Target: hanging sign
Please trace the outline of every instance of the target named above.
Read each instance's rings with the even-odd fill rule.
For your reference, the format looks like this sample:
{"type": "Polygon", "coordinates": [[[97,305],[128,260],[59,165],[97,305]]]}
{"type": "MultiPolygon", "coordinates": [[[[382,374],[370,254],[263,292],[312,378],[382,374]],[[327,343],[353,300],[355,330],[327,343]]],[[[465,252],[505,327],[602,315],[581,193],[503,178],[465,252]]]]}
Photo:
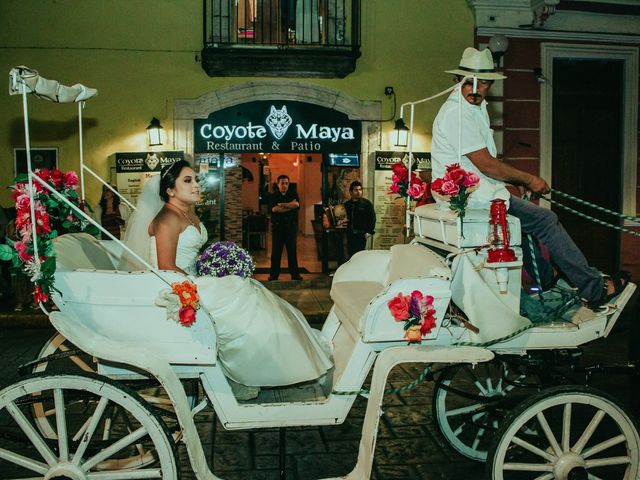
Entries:
{"type": "Polygon", "coordinates": [[[148,179],[160,173],[163,167],[168,164],[172,164],[179,160],[184,160],[184,151],[165,151],[163,152],[118,152],[115,154],[116,162],[116,185],[119,192],[128,200],[135,205],[136,201],[148,179]]]}
{"type": "Polygon", "coordinates": [[[221,152],[246,153],[264,152],[277,153],[310,153],[317,152],[330,153],[361,152],[361,122],[349,120],[347,115],[328,108],[300,102],[284,101],[255,101],[227,108],[210,114],[208,119],[194,119],[194,153],[221,152]]]}
{"type": "MultiPolygon", "coordinates": [[[[375,170],[391,170],[393,164],[401,161],[408,167],[409,153],[403,151],[399,152],[393,151],[375,151],[376,158],[375,165],[375,170]]],[[[431,152],[412,152],[413,164],[412,170],[416,171],[431,170],[431,152]]]]}
{"type": "MultiPolygon", "coordinates": [[[[374,199],[374,207],[376,214],[376,234],[374,238],[373,249],[388,249],[395,244],[404,243],[403,227],[405,223],[406,204],[404,199],[395,194],[390,194],[390,188],[392,184],[392,166],[399,161],[408,166],[408,152],[375,151],[374,199]]],[[[413,152],[413,171],[431,170],[431,154],[427,152],[413,152]]]]}

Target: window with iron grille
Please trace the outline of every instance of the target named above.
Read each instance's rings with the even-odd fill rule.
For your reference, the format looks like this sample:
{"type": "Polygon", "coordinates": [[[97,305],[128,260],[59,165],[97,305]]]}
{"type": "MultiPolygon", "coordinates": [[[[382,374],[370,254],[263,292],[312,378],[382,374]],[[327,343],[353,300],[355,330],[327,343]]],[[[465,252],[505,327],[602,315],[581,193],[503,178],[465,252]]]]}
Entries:
{"type": "MultiPolygon", "coordinates": [[[[302,61],[303,70],[301,76],[342,76],[351,72],[338,72],[334,75],[326,71],[334,69],[331,61],[316,75],[309,68],[312,56],[325,55],[328,50],[337,61],[352,60],[351,71],[355,68],[355,60],[360,54],[360,0],[203,0],[204,19],[203,24],[203,68],[206,61],[219,63],[225,55],[224,50],[233,49],[235,55],[244,50],[243,56],[250,57],[255,61],[257,57],[260,66],[269,66],[265,61],[260,62],[259,58],[274,59],[274,53],[267,50],[280,50],[280,56],[286,56],[288,61],[284,66],[276,67],[272,73],[282,73],[283,68],[296,72],[296,58],[302,61]]],[[[269,75],[267,70],[260,74],[269,75]]],[[[224,74],[217,70],[215,74],[224,74]]]]}

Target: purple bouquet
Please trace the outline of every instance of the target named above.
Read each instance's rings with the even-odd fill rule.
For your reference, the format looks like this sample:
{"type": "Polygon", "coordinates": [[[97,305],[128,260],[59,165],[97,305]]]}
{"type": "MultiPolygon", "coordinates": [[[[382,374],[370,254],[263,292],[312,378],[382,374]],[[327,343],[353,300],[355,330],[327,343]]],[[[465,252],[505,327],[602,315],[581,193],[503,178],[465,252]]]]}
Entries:
{"type": "Polygon", "coordinates": [[[234,243],[229,241],[220,241],[209,245],[198,258],[196,264],[197,271],[200,276],[208,276],[223,277],[229,275],[236,275],[244,278],[251,277],[255,268],[254,261],[248,252],[234,243]]]}

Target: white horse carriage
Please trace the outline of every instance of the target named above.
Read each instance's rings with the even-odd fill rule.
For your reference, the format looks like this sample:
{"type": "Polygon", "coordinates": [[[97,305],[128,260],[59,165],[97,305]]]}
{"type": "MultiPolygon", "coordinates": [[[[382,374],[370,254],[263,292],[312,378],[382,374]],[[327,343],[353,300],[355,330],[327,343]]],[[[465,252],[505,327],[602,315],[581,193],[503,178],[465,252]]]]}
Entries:
{"type": "MultiPolygon", "coordinates": [[[[587,342],[608,335],[636,287],[630,283],[608,308],[598,313],[575,304],[561,313],[564,319],[535,325],[519,314],[520,262],[487,265],[486,257],[487,212],[468,212],[462,238],[460,220],[429,205],[416,210],[415,242],[382,251],[363,251],[339,268],[334,277],[331,293],[334,304],[320,332],[333,346],[334,367],[329,377],[288,388],[264,389],[256,401],[238,400],[217,357],[215,320],[201,308],[190,329],[166,320],[165,310],[154,303],[157,293],[172,282],[185,280],[181,273],[154,270],[117,271],[114,253],[88,234],[67,234],[55,239],[56,263],[54,301],[59,311],[46,312],[59,334],[44,347],[31,375],[0,391],[0,429],[11,433],[0,449],[0,472],[11,471],[9,478],[94,479],[180,478],[176,444],[183,441],[197,479],[217,479],[208,465],[193,417],[210,403],[226,430],[341,424],[369,377],[370,385],[357,462],[346,478],[369,479],[385,387],[389,370],[400,363],[447,364],[435,391],[434,406],[438,423],[446,439],[461,453],[479,460],[488,459],[490,479],[640,479],[640,436],[626,411],[608,396],[583,386],[543,389],[518,405],[507,419],[486,407],[525,389],[524,375],[502,357],[527,358],[532,351],[570,351],[587,342]],[[435,327],[417,344],[407,344],[402,323],[394,320],[386,304],[399,293],[408,294],[415,289],[434,297],[435,327]],[[138,393],[129,386],[142,390],[151,380],[162,386],[167,398],[159,398],[147,390],[138,393]],[[73,362],[76,371],[55,370],[53,360],[65,357],[73,362]],[[445,258],[427,247],[453,252],[445,258]],[[483,437],[495,437],[490,453],[483,437]],[[188,387],[201,385],[202,399],[188,387]],[[483,363],[490,366],[485,371],[471,367],[483,363]]],[[[27,152],[29,144],[26,98],[34,90],[16,73],[15,88],[24,97],[27,152]]],[[[29,182],[44,183],[29,169],[29,182]]],[[[517,236],[517,219],[511,219],[513,236],[517,236]]],[[[83,164],[81,152],[81,172],[92,172],[83,164]]],[[[77,107],[81,118],[83,99],[77,107]]]]}

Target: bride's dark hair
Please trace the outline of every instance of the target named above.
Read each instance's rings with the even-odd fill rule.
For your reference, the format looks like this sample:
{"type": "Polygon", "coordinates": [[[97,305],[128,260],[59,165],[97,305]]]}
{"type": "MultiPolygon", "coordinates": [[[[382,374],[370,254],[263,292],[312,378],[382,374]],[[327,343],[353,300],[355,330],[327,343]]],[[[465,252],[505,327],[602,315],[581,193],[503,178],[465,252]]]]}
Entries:
{"type": "Polygon", "coordinates": [[[161,198],[165,203],[169,201],[169,196],[166,190],[174,187],[182,169],[186,167],[191,168],[191,165],[185,160],[180,160],[172,164],[166,166],[162,168],[159,189],[159,194],[161,198]]]}

